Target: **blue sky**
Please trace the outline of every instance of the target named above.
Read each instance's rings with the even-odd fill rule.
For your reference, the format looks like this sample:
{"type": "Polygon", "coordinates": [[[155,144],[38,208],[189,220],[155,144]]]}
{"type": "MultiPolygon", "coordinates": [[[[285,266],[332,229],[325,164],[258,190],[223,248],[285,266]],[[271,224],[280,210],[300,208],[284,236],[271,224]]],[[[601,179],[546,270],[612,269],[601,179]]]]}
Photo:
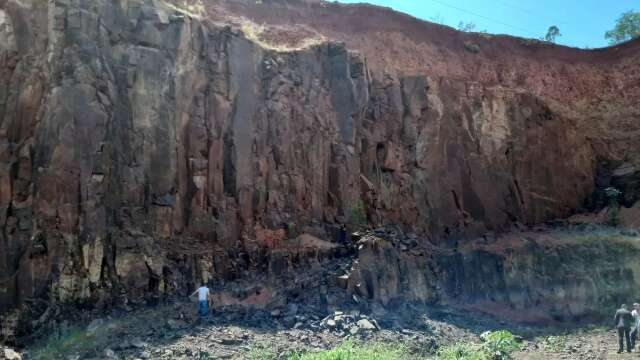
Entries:
{"type": "Polygon", "coordinates": [[[544,36],[551,25],[557,25],[562,35],[556,41],[560,44],[576,47],[603,47],[608,45],[603,34],[614,27],[616,19],[625,11],[632,10],[640,11],[640,0],[478,0],[339,0],[340,2],[349,3],[368,2],[376,5],[387,6],[425,20],[432,20],[437,17],[446,25],[456,27],[460,21],[476,23],[475,31],[486,30],[490,33],[507,34],[524,37],[537,38],[544,36]]]}

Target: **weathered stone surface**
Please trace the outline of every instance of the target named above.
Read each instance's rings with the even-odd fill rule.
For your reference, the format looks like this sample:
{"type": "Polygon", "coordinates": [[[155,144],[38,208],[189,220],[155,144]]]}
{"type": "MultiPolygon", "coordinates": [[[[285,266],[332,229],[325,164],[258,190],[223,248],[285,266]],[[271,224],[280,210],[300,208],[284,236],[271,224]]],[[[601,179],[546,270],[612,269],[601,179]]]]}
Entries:
{"type": "MultiPolygon", "coordinates": [[[[345,229],[361,217],[373,225],[393,223],[419,234],[421,243],[447,244],[525,224],[534,224],[579,212],[596,188],[606,183],[623,186],[626,207],[640,198],[638,181],[640,74],[638,70],[639,42],[632,42],[612,49],[589,51],[532,43],[521,39],[460,34],[373,7],[275,0],[265,7],[253,1],[156,1],[0,0],[0,307],[4,312],[24,304],[25,299],[51,297],[58,301],[97,304],[188,292],[200,279],[222,285],[249,275],[278,276],[295,265],[313,269],[340,251],[328,243],[346,242],[345,229]],[[275,31],[255,35],[239,19],[253,20],[275,31]],[[305,30],[283,28],[282,20],[294,17],[309,25],[305,30]],[[478,44],[479,52],[471,54],[461,44],[471,40],[478,44]]],[[[393,257],[396,250],[381,242],[360,252],[361,264],[384,276],[370,280],[365,270],[348,278],[355,295],[389,301],[406,289],[409,299],[435,299],[428,287],[406,288],[402,280],[430,282],[406,269],[429,267],[419,258],[406,258],[397,268],[383,269],[384,263],[367,263],[381,254],[393,257]],[[384,293],[376,293],[362,284],[385,281],[384,293]]],[[[268,291],[244,296],[245,300],[266,305],[268,291]]]]}
{"type": "Polygon", "coordinates": [[[593,229],[511,233],[495,237],[485,237],[464,242],[457,248],[427,248],[411,242],[410,238],[398,231],[387,231],[365,236],[360,242],[358,260],[350,270],[347,291],[367,301],[390,305],[405,301],[426,304],[446,304],[488,313],[513,321],[546,324],[607,319],[613,303],[622,302],[639,296],[638,283],[640,268],[636,260],[640,252],[638,233],[630,234],[623,230],[602,227],[593,229]]]}

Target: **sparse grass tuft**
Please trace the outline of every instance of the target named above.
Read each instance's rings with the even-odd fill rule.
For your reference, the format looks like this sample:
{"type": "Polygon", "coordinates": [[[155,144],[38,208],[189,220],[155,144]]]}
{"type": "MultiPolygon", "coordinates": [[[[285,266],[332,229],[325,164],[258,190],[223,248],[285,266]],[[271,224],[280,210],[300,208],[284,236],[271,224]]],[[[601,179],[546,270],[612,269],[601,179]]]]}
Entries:
{"type": "Polygon", "coordinates": [[[543,347],[548,350],[554,352],[559,352],[563,350],[565,348],[567,340],[566,336],[562,335],[558,335],[560,336],[549,336],[544,339],[543,343],[543,347]]]}
{"type": "Polygon", "coordinates": [[[469,41],[465,41],[464,44],[465,49],[470,52],[474,53],[478,53],[480,52],[480,48],[476,43],[469,41]]]}
{"type": "Polygon", "coordinates": [[[362,200],[358,200],[353,206],[351,210],[351,214],[350,221],[353,226],[358,230],[364,228],[368,223],[368,221],[365,206],[362,200]]]}

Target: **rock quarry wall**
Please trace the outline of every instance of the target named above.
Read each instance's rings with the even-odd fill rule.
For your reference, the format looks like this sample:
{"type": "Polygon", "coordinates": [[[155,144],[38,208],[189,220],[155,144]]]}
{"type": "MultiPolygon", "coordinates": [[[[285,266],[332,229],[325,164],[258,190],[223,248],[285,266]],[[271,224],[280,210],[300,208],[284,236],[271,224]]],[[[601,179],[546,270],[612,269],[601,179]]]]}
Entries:
{"type": "Polygon", "coordinates": [[[456,249],[420,245],[413,236],[407,236],[391,229],[379,229],[359,240],[359,249],[355,262],[336,281],[352,297],[376,311],[375,304],[382,304],[398,313],[412,314],[402,308],[407,303],[435,305],[446,304],[462,309],[491,314],[500,319],[542,325],[608,322],[617,305],[640,297],[636,286],[640,272],[637,258],[640,254],[640,238],[637,232],[626,230],[621,231],[587,225],[570,229],[536,229],[467,240],[456,249]]]}
{"type": "Polygon", "coordinates": [[[200,280],[227,282],[268,271],[270,255],[284,248],[288,239],[312,238],[324,246],[344,240],[343,226],[396,224],[420,236],[419,243],[441,245],[572,215],[599,202],[593,191],[617,181],[626,186],[625,203],[630,207],[638,198],[639,155],[640,43],[634,42],[607,49],[586,51],[508,37],[465,34],[379,8],[310,2],[254,1],[68,0],[0,0],[0,309],[7,310],[36,299],[101,304],[123,297],[184,293],[200,280]]]}

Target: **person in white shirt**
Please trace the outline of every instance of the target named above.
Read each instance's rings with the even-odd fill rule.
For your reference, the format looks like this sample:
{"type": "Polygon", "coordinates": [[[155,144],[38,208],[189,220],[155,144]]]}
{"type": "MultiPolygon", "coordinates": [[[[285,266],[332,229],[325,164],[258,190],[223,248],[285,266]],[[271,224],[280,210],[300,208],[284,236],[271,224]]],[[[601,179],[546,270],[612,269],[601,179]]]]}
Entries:
{"type": "Polygon", "coordinates": [[[210,291],[203,280],[200,287],[189,297],[193,297],[196,294],[198,294],[198,314],[201,318],[207,316],[208,312],[208,304],[210,296],[210,291]]]}
{"type": "Polygon", "coordinates": [[[634,302],[633,307],[634,309],[631,314],[632,314],[634,320],[631,332],[631,348],[634,349],[637,341],[638,335],[639,330],[640,332],[640,304],[634,302]]]}

